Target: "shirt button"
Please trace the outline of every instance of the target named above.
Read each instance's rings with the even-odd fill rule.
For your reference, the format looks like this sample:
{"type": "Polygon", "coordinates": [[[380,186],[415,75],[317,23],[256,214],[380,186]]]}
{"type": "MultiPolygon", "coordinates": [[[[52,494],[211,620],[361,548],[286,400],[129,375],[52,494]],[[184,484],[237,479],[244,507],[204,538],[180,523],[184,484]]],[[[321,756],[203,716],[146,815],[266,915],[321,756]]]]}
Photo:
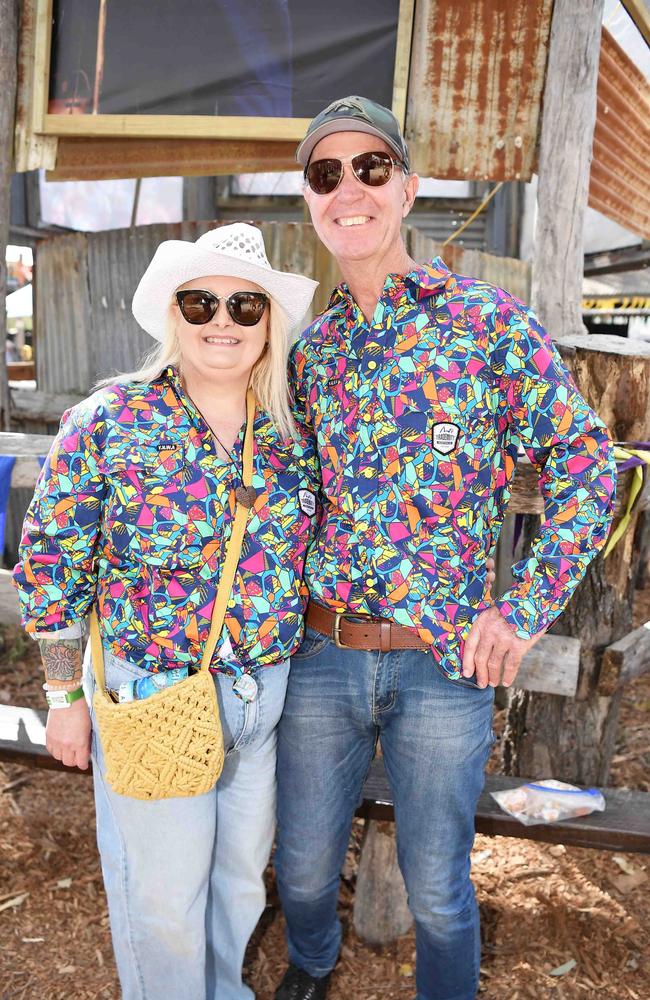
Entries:
{"type": "Polygon", "coordinates": [[[376,369],[377,365],[377,364],[374,360],[370,360],[368,364],[368,369],[372,370],[376,369]]]}

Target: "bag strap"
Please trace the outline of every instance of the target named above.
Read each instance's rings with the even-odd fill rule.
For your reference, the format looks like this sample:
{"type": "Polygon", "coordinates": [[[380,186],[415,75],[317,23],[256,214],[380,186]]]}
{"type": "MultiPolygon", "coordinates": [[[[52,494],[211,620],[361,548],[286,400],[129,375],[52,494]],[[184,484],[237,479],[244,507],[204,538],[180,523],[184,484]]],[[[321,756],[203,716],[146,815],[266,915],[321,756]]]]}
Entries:
{"type": "MultiPolygon", "coordinates": [[[[206,641],[201,663],[201,671],[209,668],[215,648],[221,634],[226,610],[239,560],[248,518],[249,509],[237,497],[235,515],[230,538],[226,545],[225,555],[212,614],[210,632],[206,641]]],[[[250,387],[247,392],[246,403],[247,414],[245,435],[243,447],[242,476],[242,483],[245,488],[252,486],[254,424],[256,408],[256,399],[253,391],[250,387]]],[[[98,686],[102,691],[105,686],[104,661],[102,645],[96,608],[93,606],[90,623],[90,635],[93,667],[98,686]]]]}

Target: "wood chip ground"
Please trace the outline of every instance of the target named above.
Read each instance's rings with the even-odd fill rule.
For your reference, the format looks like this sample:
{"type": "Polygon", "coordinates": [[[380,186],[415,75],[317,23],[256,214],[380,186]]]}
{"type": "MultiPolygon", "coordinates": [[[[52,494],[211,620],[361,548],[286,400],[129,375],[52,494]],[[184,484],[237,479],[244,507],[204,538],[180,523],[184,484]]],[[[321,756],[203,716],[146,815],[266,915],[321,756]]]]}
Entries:
{"type": "MultiPolygon", "coordinates": [[[[481,1000],[587,1000],[649,1000],[650,990],[650,858],[541,845],[511,839],[478,837],[473,854],[473,870],[482,917],[483,934],[481,1000]]],[[[0,765],[0,1000],[89,1000],[119,997],[96,845],[91,781],[79,776],[43,772],[8,764],[0,765]]],[[[412,932],[384,950],[363,945],[351,930],[351,913],[362,824],[357,823],[346,862],[340,904],[345,933],[342,955],[332,981],[331,1000],[410,1000],[414,995],[414,938],[412,932]]],[[[650,676],[637,681],[625,694],[611,784],[650,791],[650,676]]],[[[286,963],[283,927],[272,871],[268,868],[269,903],[247,953],[246,976],[259,1000],[270,1000],[286,963]]],[[[41,706],[40,673],[33,643],[7,630],[0,660],[0,701],[41,706]]],[[[491,766],[496,768],[498,748],[491,766]]]]}

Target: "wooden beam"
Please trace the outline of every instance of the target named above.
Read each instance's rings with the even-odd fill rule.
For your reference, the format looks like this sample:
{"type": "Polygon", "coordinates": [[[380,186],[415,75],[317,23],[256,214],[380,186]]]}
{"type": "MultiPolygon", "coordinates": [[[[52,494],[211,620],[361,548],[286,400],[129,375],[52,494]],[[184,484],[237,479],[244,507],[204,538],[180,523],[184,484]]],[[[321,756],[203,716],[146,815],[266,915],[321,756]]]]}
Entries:
{"type": "MultiPolygon", "coordinates": [[[[7,284],[6,251],[9,236],[10,216],[10,195],[14,142],[16,85],[18,66],[18,35],[19,13],[17,0],[0,0],[0,316],[2,320],[2,349],[4,355],[5,323],[5,307],[7,284]]],[[[2,364],[0,368],[0,429],[7,429],[9,425],[9,396],[6,365],[2,364]]]]}
{"type": "Polygon", "coordinates": [[[604,652],[598,686],[598,694],[606,696],[611,696],[619,689],[632,680],[650,671],[650,622],[647,622],[608,647],[604,652]]]}
{"type": "Polygon", "coordinates": [[[539,156],[536,230],[533,262],[532,305],[553,338],[560,339],[583,331],[581,312],[584,218],[588,197],[589,174],[596,117],[596,93],[604,0],[555,0],[553,12],[543,108],[539,156]]]}
{"type": "Polygon", "coordinates": [[[622,0],[622,4],[633,21],[646,42],[650,47],[650,9],[648,8],[646,0],[622,0]]]}

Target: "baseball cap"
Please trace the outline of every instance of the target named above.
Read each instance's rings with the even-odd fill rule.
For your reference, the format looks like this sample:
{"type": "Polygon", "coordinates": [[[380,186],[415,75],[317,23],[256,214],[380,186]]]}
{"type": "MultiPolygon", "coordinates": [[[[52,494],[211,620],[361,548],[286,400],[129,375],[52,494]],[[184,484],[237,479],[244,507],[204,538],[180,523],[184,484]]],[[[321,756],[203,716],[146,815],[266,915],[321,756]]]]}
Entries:
{"type": "Polygon", "coordinates": [[[339,131],[355,131],[376,136],[384,140],[396,154],[407,170],[409,170],[409,154],[397,119],[391,110],[367,98],[356,96],[350,96],[332,102],[311,121],[304,138],[297,148],[296,159],[303,167],[307,166],[313,150],[317,143],[326,136],[339,131]]]}

